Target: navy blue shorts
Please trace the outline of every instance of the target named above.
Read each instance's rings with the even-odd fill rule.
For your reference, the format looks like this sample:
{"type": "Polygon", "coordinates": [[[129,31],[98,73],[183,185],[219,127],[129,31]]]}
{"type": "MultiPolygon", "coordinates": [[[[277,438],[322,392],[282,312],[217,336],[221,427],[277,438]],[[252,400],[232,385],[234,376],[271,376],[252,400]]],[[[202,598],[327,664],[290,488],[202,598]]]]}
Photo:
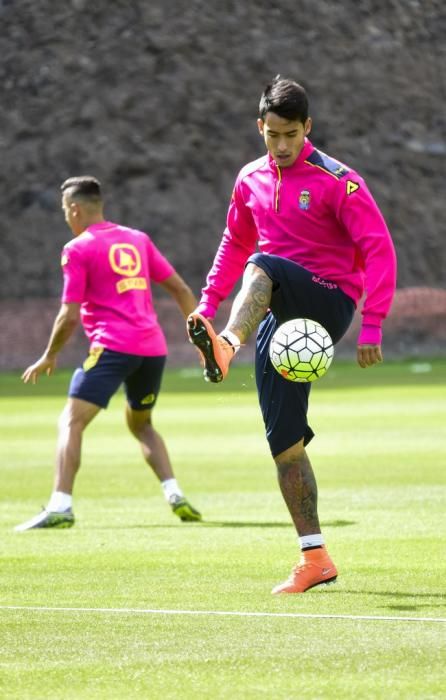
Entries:
{"type": "Polygon", "coordinates": [[[272,255],[257,253],[250,257],[247,264],[253,263],[262,269],[273,282],[273,286],[270,310],[259,326],[256,347],[256,384],[267,437],[273,458],[302,439],[306,446],[314,435],[307,421],[308,403],[311,383],[295,383],[281,377],[272,366],[269,357],[269,347],[272,336],[278,326],[287,321],[296,318],[309,318],[317,321],[323,325],[329,333],[334,343],[338,342],[347,330],[353,318],[355,307],[354,301],[334,283],[320,278],[299,265],[287,259],[272,255]]]}
{"type": "Polygon", "coordinates": [[[143,410],[152,409],[159,394],[163,372],[166,360],[166,356],[157,356],[147,357],[121,353],[102,348],[93,348],[82,367],[75,370],[69,388],[69,397],[84,400],[106,409],[111,398],[123,382],[128,404],[134,410],[143,410]]]}

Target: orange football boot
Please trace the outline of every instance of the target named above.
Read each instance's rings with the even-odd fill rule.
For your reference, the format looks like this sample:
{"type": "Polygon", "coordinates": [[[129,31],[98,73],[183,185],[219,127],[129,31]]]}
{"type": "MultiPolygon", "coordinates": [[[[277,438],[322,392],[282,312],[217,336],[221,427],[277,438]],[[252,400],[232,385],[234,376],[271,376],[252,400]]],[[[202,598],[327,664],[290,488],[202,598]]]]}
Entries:
{"type": "Polygon", "coordinates": [[[300,561],[293,569],[289,578],[284,582],[274,587],[271,594],[292,593],[302,593],[313,587],[323,584],[334,583],[336,580],[338,572],[324,547],[304,551],[300,561]]]}
{"type": "Polygon", "coordinates": [[[227,376],[230,362],[234,355],[234,347],[223,337],[216,334],[211,324],[205,317],[195,311],[194,313],[190,314],[187,320],[187,330],[190,341],[197,347],[204,367],[204,378],[208,381],[215,383],[221,382],[227,376]]]}

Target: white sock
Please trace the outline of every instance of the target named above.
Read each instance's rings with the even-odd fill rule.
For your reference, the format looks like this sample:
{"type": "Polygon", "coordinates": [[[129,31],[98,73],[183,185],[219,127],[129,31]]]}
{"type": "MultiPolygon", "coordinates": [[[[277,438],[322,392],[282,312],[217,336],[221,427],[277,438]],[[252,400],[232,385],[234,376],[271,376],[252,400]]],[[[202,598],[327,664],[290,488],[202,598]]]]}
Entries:
{"type": "Polygon", "coordinates": [[[324,545],[324,539],[322,534],[314,534],[310,535],[299,537],[300,546],[302,551],[309,548],[320,547],[324,545]]]}
{"type": "Polygon", "coordinates": [[[47,511],[54,512],[63,512],[72,507],[72,495],[59,491],[54,491],[51,495],[50,499],[46,508],[47,511]]]}
{"type": "Polygon", "coordinates": [[[178,496],[183,497],[183,493],[180,487],[179,487],[175,478],[171,478],[161,482],[161,484],[165,498],[168,503],[173,496],[178,496]]]}
{"type": "Polygon", "coordinates": [[[234,350],[234,354],[239,351],[239,350],[241,346],[240,340],[236,334],[229,330],[224,329],[219,335],[228,340],[231,345],[232,345],[234,350]]]}

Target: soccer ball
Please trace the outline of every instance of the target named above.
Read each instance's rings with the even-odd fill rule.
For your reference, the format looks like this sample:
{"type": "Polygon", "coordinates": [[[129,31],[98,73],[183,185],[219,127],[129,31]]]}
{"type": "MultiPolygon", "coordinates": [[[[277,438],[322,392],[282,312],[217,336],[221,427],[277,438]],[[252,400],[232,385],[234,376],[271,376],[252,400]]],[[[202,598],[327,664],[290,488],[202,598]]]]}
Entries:
{"type": "Polygon", "coordinates": [[[326,373],[332,361],[334,353],[334,347],[331,337],[324,327],[316,321],[309,319],[294,319],[284,323],[277,328],[272,338],[269,349],[269,353],[272,365],[283,378],[295,382],[312,382],[321,377],[326,373]]]}

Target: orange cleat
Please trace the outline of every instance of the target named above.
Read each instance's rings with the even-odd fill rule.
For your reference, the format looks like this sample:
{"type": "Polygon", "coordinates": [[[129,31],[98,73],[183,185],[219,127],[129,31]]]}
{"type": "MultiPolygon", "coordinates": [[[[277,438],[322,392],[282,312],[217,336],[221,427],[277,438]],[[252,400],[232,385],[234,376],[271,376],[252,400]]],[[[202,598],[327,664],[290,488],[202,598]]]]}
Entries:
{"type": "Polygon", "coordinates": [[[190,341],[196,346],[200,354],[204,368],[204,379],[213,383],[219,383],[225,378],[228,372],[230,362],[234,354],[234,348],[226,339],[216,334],[211,324],[205,317],[195,312],[190,314],[187,320],[187,330],[190,341]]]}
{"type": "Polygon", "coordinates": [[[325,547],[305,551],[300,561],[293,569],[289,578],[284,582],[273,588],[272,594],[291,593],[303,593],[313,587],[323,584],[335,583],[337,576],[337,569],[327,553],[325,547]]]}

